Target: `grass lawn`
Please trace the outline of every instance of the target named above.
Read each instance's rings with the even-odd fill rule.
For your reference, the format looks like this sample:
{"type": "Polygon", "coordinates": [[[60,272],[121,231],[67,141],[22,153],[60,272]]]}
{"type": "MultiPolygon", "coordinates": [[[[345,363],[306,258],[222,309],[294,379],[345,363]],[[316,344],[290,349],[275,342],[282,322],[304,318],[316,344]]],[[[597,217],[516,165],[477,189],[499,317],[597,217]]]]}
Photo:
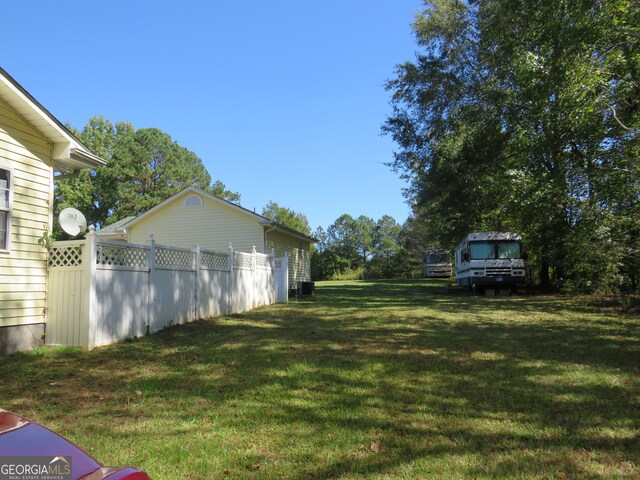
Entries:
{"type": "Polygon", "coordinates": [[[485,479],[640,479],[640,318],[590,300],[548,296],[485,297],[442,293],[443,282],[423,280],[319,283],[317,301],[296,301],[235,316],[195,322],[137,340],[86,352],[68,348],[48,349],[0,358],[0,407],[32,418],[73,440],[108,465],[127,464],[143,468],[155,479],[312,479],[316,478],[485,479]]]}

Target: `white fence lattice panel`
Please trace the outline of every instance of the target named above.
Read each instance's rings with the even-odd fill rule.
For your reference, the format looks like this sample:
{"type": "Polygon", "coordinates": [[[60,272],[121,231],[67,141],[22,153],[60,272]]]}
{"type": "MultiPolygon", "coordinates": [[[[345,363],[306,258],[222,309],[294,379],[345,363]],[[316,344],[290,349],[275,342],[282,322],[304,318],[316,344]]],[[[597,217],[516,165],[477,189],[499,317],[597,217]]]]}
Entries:
{"type": "Polygon", "coordinates": [[[161,266],[168,267],[168,266],[184,268],[193,268],[194,264],[194,252],[186,250],[162,247],[156,247],[156,265],[161,266]]]}
{"type": "Polygon", "coordinates": [[[271,265],[271,257],[267,255],[258,254],[257,256],[256,254],[256,268],[258,269],[267,270],[271,270],[272,266],[271,265]]]}
{"type": "Polygon", "coordinates": [[[234,268],[242,270],[246,269],[247,270],[253,270],[253,255],[240,252],[234,252],[234,268]]]}
{"type": "Polygon", "coordinates": [[[113,266],[130,267],[137,267],[142,268],[146,266],[147,252],[146,248],[123,245],[104,244],[98,243],[96,253],[96,263],[99,265],[113,266]]]}
{"type": "Polygon", "coordinates": [[[75,245],[53,246],[49,249],[48,263],[48,267],[52,268],[77,267],[82,265],[83,257],[83,244],[77,244],[75,245]]]}
{"type": "Polygon", "coordinates": [[[202,268],[214,270],[221,270],[226,271],[229,267],[229,255],[224,253],[213,252],[205,251],[201,251],[201,264],[202,268]]]}

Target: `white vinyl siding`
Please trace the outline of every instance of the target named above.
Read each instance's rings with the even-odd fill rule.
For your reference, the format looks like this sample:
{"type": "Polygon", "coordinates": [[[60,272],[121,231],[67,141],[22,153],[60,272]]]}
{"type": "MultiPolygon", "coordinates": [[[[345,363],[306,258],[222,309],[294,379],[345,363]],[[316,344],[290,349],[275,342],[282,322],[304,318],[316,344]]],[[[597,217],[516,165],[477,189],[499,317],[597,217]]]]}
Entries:
{"type": "MultiPolygon", "coordinates": [[[[219,250],[226,250],[231,242],[235,251],[251,252],[254,245],[258,253],[263,253],[264,243],[264,229],[252,215],[206,197],[202,197],[203,205],[199,207],[185,206],[185,196],[179,196],[160,208],[129,227],[129,242],[133,243],[144,244],[148,243],[150,234],[154,234],[154,240],[159,244],[189,248],[199,244],[202,249],[219,250]]],[[[189,203],[196,201],[191,194],[189,203]]]]}
{"type": "MultiPolygon", "coordinates": [[[[46,302],[46,254],[42,246],[37,243],[45,230],[51,227],[52,173],[52,144],[32,127],[9,106],[0,99],[0,170],[9,172],[10,180],[7,184],[12,191],[9,209],[0,208],[0,212],[9,212],[10,220],[8,249],[0,249],[0,327],[16,325],[24,325],[44,322],[44,317],[46,302]]],[[[0,174],[0,189],[5,185],[0,174]]]]}

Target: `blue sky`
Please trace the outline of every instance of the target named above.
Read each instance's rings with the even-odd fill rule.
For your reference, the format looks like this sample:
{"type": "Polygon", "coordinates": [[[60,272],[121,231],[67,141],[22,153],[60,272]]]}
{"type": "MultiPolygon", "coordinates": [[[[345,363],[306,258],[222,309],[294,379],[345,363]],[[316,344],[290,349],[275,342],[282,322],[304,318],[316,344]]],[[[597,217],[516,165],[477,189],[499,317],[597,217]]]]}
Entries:
{"type": "Polygon", "coordinates": [[[421,0],[326,0],[322,2],[284,0],[262,1],[112,1],[108,2],[70,1],[60,2],[26,0],[2,4],[1,66],[59,119],[80,129],[92,115],[101,114],[114,121],[128,120],[137,128],[158,127],[180,144],[198,154],[213,177],[241,195],[241,205],[259,212],[271,200],[306,215],[313,229],[320,226],[326,229],[340,214],[367,215],[376,220],[386,213],[402,224],[410,212],[402,194],[404,183],[384,164],[392,160],[395,146],[390,138],[380,136],[380,127],[391,110],[384,82],[393,77],[395,65],[414,58],[417,49],[410,25],[422,5],[421,0]]]}

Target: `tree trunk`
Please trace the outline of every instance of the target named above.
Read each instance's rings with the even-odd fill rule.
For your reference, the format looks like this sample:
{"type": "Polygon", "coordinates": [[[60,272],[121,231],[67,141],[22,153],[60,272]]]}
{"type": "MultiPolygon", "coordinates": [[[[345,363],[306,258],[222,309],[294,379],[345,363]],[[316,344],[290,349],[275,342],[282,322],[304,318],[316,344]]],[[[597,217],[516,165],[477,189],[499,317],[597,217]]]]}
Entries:
{"type": "Polygon", "coordinates": [[[551,285],[549,271],[549,266],[548,259],[542,258],[540,266],[540,279],[541,287],[545,290],[551,290],[551,285]]]}

